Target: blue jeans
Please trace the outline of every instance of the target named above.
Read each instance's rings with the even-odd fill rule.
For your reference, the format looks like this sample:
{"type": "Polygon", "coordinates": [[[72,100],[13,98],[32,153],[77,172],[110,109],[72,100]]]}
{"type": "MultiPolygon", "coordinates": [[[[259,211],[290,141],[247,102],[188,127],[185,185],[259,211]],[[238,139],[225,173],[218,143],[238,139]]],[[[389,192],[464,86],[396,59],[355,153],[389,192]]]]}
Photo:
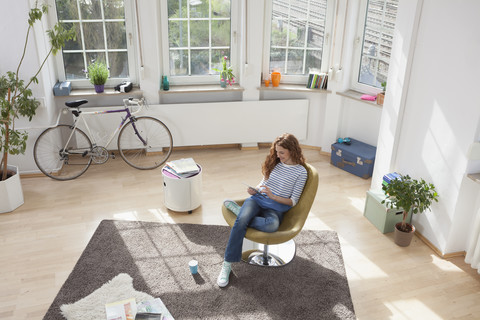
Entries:
{"type": "Polygon", "coordinates": [[[224,258],[228,262],[237,262],[241,260],[243,240],[246,234],[247,226],[261,231],[270,233],[277,231],[283,218],[283,213],[292,207],[273,202],[273,200],[257,195],[254,196],[247,198],[242,206],[231,231],[224,258]]]}

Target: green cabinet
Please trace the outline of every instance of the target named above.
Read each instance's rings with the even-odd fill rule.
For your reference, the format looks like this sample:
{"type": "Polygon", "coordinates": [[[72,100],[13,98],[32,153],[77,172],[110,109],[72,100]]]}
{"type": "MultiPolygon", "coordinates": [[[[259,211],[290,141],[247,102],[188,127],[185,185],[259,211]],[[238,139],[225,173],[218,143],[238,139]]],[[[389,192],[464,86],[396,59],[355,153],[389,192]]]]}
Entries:
{"type": "MultiPolygon", "coordinates": [[[[377,229],[383,233],[393,232],[395,224],[402,221],[403,215],[403,209],[394,208],[392,209],[388,209],[385,204],[380,203],[385,199],[385,194],[381,191],[367,191],[364,213],[364,215],[377,229]]],[[[411,212],[409,214],[406,221],[410,223],[411,219],[411,212]]]]}

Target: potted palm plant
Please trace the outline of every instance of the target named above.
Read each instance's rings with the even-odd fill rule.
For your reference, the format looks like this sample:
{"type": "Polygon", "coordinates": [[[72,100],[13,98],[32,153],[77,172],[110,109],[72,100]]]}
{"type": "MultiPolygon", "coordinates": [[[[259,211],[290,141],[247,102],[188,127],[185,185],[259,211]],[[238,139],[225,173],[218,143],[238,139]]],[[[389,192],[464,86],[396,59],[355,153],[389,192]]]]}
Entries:
{"type": "Polygon", "coordinates": [[[101,93],[104,92],[104,86],[108,78],[109,74],[108,68],[105,63],[99,61],[95,61],[87,67],[87,74],[90,81],[94,86],[97,93],[101,93]]]}
{"type": "Polygon", "coordinates": [[[39,9],[37,1],[29,13],[27,33],[23,45],[23,52],[15,72],[9,71],[0,77],[0,180],[0,213],[12,211],[23,203],[23,192],[21,186],[17,167],[12,165],[8,165],[8,155],[13,155],[24,154],[26,149],[28,133],[15,129],[15,120],[22,116],[31,120],[35,114],[39,103],[32,94],[30,87],[33,83],[38,83],[37,77],[47,60],[50,54],[56,54],[64,45],[69,40],[75,38],[75,33],[73,29],[65,30],[62,25],[57,24],[51,29],[46,31],[50,40],[50,49],[39,67],[32,77],[27,82],[19,78],[19,72],[25,57],[29,36],[35,22],[41,20],[44,14],[48,13],[48,6],[44,4],[39,9]]]}
{"type": "Polygon", "coordinates": [[[386,193],[386,198],[381,202],[390,208],[403,208],[403,220],[395,225],[394,232],[394,240],[397,245],[402,246],[408,246],[410,243],[416,228],[413,225],[406,222],[407,216],[410,211],[412,214],[421,213],[430,208],[433,201],[438,202],[438,195],[433,184],[427,182],[422,179],[419,180],[413,179],[408,175],[399,175],[401,176],[382,186],[383,191],[386,193]]]}

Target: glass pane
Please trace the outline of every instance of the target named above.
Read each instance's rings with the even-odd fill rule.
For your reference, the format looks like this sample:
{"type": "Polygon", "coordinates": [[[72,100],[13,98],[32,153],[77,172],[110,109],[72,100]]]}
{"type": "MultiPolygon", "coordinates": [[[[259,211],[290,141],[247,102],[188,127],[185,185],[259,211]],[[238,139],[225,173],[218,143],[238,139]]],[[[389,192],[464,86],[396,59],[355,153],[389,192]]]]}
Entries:
{"type": "Polygon", "coordinates": [[[284,21],[281,19],[276,18],[272,20],[271,43],[272,46],[286,46],[287,34],[287,29],[288,23],[286,23],[284,28],[284,21]]]}
{"type": "Polygon", "coordinates": [[[303,74],[303,66],[304,50],[299,50],[289,49],[288,53],[287,74],[303,74]]]}
{"type": "Polygon", "coordinates": [[[127,49],[125,22],[105,22],[107,38],[107,45],[108,49],[127,49]]]}
{"type": "Polygon", "coordinates": [[[381,87],[381,82],[379,82],[376,78],[376,73],[378,61],[377,59],[364,55],[362,58],[359,75],[359,82],[365,84],[377,87],[381,87]]]}
{"type": "Polygon", "coordinates": [[[78,20],[78,14],[77,5],[76,1],[66,0],[56,0],[56,8],[57,12],[58,20],[78,20]]]}
{"type": "Polygon", "coordinates": [[[307,47],[310,48],[323,48],[324,36],[325,33],[324,26],[319,24],[314,21],[310,22],[309,23],[307,39],[307,47]]]}
{"type": "Polygon", "coordinates": [[[186,18],[187,16],[187,1],[185,0],[168,0],[167,7],[168,5],[168,17],[171,18],[186,18]]]}
{"type": "Polygon", "coordinates": [[[288,28],[289,28],[289,42],[288,46],[291,47],[304,47],[305,39],[305,21],[291,21],[291,22],[288,28]]]}
{"type": "MultiPolygon", "coordinates": [[[[219,69],[219,70],[223,69],[223,57],[227,55],[227,67],[231,66],[230,65],[230,50],[227,50],[219,49],[217,50],[212,50],[212,68],[219,69]]],[[[219,72],[212,70],[213,75],[214,74],[219,74],[219,72]]]]}
{"type": "Polygon", "coordinates": [[[190,18],[208,18],[209,16],[209,1],[207,0],[189,0],[190,4],[190,18]]]}
{"type": "Polygon", "coordinates": [[[169,35],[169,46],[172,47],[187,47],[188,45],[188,25],[187,21],[169,21],[169,27],[168,31],[169,35]]]}
{"type": "Polygon", "coordinates": [[[87,60],[87,64],[90,64],[95,62],[96,61],[103,62],[101,63],[106,63],[105,52],[89,52],[91,53],[86,53],[87,60]]]}
{"type": "Polygon", "coordinates": [[[212,38],[211,42],[212,41],[211,45],[215,47],[216,46],[229,46],[230,44],[230,21],[228,20],[213,20],[211,30],[212,38]]]}
{"type": "Polygon", "coordinates": [[[190,43],[191,47],[208,47],[209,45],[209,30],[208,21],[191,21],[190,30],[190,43]]]}
{"type": "Polygon", "coordinates": [[[211,3],[212,14],[212,18],[230,18],[230,0],[212,0],[211,3]]]}
{"type": "Polygon", "coordinates": [[[66,23],[62,26],[66,29],[72,28],[72,24],[73,25],[77,35],[75,40],[68,40],[65,44],[63,50],[81,50],[82,48],[81,39],[80,24],[78,23],[66,23]]]}
{"type": "Polygon", "coordinates": [[[291,8],[290,13],[290,17],[289,17],[291,21],[298,20],[299,20],[303,21],[303,25],[307,19],[307,10],[306,3],[301,7],[291,8]]]}
{"type": "Polygon", "coordinates": [[[83,25],[85,41],[84,41],[86,49],[104,49],[105,47],[103,29],[102,23],[98,22],[92,22],[88,23],[84,22],[83,25]]]}
{"type": "Polygon", "coordinates": [[[270,72],[276,70],[282,73],[285,73],[285,68],[286,50],[284,49],[271,49],[270,64],[270,72]]]}
{"type": "Polygon", "coordinates": [[[321,67],[322,55],[322,51],[320,50],[307,50],[306,55],[305,71],[308,73],[310,69],[320,69],[321,67]]]}
{"type": "Polygon", "coordinates": [[[367,7],[367,11],[365,19],[365,26],[362,47],[361,63],[359,67],[359,82],[365,84],[381,88],[381,82],[386,81],[387,76],[391,50],[393,43],[393,32],[398,4],[398,0],[383,0],[369,0],[367,7]]]}
{"type": "Polygon", "coordinates": [[[104,8],[104,13],[105,19],[125,19],[124,2],[124,0],[103,0],[104,8]]]}
{"type": "Polygon", "coordinates": [[[324,42],[326,10],[327,8],[327,0],[273,0],[272,17],[271,49],[270,66],[270,70],[276,68],[280,68],[282,72],[290,74],[307,74],[310,67],[318,69],[321,67],[321,58],[324,42]],[[287,51],[280,47],[288,47],[287,51]],[[307,48],[316,50],[305,50],[307,48]]]}
{"type": "Polygon", "coordinates": [[[186,50],[171,50],[170,53],[170,74],[171,76],[180,75],[188,75],[188,51],[186,50]]]}
{"type": "Polygon", "coordinates": [[[101,19],[101,5],[100,0],[79,0],[80,4],[81,16],[83,20],[90,19],[101,19]]]}
{"type": "Polygon", "coordinates": [[[209,73],[209,51],[207,50],[191,50],[191,69],[192,67],[191,75],[208,75],[209,73]]]}
{"type": "Polygon", "coordinates": [[[127,52],[109,52],[109,66],[110,78],[126,78],[129,76],[128,61],[128,56],[127,52]]]}
{"type": "Polygon", "coordinates": [[[65,75],[67,80],[78,79],[85,79],[86,75],[84,71],[85,67],[82,53],[63,53],[63,57],[65,70],[65,75]]]}

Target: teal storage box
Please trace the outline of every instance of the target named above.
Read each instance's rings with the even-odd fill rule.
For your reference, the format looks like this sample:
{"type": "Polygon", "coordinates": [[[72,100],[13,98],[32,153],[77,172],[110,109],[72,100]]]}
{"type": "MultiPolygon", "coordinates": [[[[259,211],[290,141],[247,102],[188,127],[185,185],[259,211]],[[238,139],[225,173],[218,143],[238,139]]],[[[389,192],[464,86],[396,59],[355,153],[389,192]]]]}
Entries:
{"type": "Polygon", "coordinates": [[[54,85],[53,90],[55,96],[67,96],[70,94],[71,90],[71,82],[67,81],[65,82],[58,82],[54,85]]]}
{"type": "MultiPolygon", "coordinates": [[[[366,201],[365,204],[364,215],[377,229],[383,233],[393,232],[395,224],[402,221],[403,217],[403,209],[394,208],[390,209],[384,204],[380,203],[385,199],[385,194],[381,191],[376,192],[374,191],[367,191],[366,201]]],[[[411,212],[407,217],[407,222],[410,223],[411,221],[411,212]]]]}

